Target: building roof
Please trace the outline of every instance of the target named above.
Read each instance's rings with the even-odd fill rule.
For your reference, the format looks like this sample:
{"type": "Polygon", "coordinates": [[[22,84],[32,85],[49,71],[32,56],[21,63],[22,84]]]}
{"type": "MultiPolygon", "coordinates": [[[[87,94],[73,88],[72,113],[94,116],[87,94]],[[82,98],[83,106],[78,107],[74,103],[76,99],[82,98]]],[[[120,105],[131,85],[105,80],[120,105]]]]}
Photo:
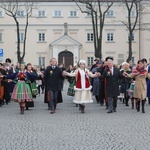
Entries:
{"type": "Polygon", "coordinates": [[[66,40],[70,42],[75,45],[82,46],[82,44],[76,40],[72,38],[66,34],[64,34],[64,35],[57,39],[51,43],[50,42],[50,46],[56,45],[57,44],[58,45],[61,41],[66,40]]]}

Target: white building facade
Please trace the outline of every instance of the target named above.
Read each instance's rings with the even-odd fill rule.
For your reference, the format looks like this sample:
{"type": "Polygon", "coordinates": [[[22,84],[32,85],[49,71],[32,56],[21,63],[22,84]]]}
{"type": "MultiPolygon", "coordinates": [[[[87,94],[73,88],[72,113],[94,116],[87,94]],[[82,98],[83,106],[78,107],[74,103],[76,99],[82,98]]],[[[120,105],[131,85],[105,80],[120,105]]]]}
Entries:
{"type": "MultiPolygon", "coordinates": [[[[77,6],[75,2],[36,2],[36,8],[33,12],[33,17],[29,19],[29,23],[27,35],[26,50],[24,61],[27,63],[31,63],[34,65],[41,65],[48,66],[50,58],[55,58],[58,60],[58,64],[64,63],[66,68],[70,64],[72,65],[78,62],[78,60],[83,59],[87,61],[87,65],[92,65],[94,58],[94,47],[92,25],[90,16],[81,12],[77,6]]],[[[119,64],[126,60],[128,56],[128,33],[127,29],[121,21],[127,20],[127,11],[125,7],[119,3],[114,3],[107,14],[106,18],[103,32],[102,51],[102,56],[104,60],[108,56],[114,57],[115,63],[119,64]]],[[[16,64],[17,60],[17,41],[16,26],[14,20],[10,17],[6,15],[4,10],[0,8],[0,49],[3,50],[3,54],[0,58],[0,62],[4,62],[6,58],[12,58],[12,63],[16,64]]],[[[139,29],[139,22],[142,22],[141,28],[147,30],[135,30],[133,37],[133,56],[132,60],[135,64],[140,58],[145,58],[150,62],[150,53],[149,49],[150,45],[150,33],[148,29],[150,29],[150,13],[140,13],[140,20],[138,20],[137,28],[139,29]]],[[[18,18],[20,25],[20,36],[21,46],[23,46],[25,24],[24,23],[25,18],[23,17],[18,18]]],[[[25,14],[23,7],[19,12],[21,16],[25,14]]],[[[145,5],[149,11],[149,6],[143,2],[141,5],[145,5]]],[[[133,19],[135,15],[133,11],[133,19]]]]}

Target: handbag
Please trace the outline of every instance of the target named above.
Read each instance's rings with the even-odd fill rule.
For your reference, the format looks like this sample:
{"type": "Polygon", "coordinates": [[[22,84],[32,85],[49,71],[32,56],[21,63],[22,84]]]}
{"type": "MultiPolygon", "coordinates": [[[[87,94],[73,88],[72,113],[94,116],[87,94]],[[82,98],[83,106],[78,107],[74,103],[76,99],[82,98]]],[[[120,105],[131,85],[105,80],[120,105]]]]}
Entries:
{"type": "Polygon", "coordinates": [[[30,84],[32,95],[38,95],[38,90],[35,82],[31,82],[30,84]]]}

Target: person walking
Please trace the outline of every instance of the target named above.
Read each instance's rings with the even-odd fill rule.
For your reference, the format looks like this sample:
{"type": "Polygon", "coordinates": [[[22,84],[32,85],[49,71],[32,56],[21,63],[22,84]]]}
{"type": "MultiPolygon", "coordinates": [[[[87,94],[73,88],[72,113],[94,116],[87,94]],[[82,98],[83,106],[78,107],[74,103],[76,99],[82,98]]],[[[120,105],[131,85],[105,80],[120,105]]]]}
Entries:
{"type": "Polygon", "coordinates": [[[106,83],[105,87],[106,86],[105,88],[107,97],[108,97],[108,112],[106,113],[112,113],[118,111],[116,110],[117,106],[117,97],[119,94],[119,80],[122,76],[120,70],[116,67],[115,67],[113,63],[113,59],[112,57],[108,57],[106,58],[107,64],[107,68],[106,68],[101,76],[101,78],[105,78],[106,79],[106,83]]]}
{"type": "Polygon", "coordinates": [[[56,58],[52,58],[50,61],[50,66],[47,67],[44,74],[45,84],[46,88],[45,86],[45,102],[49,103],[48,104],[48,109],[49,109],[52,111],[49,113],[54,114],[56,111],[56,107],[59,100],[60,103],[60,98],[62,101],[61,91],[60,78],[62,81],[64,77],[62,76],[62,72],[60,68],[57,65],[57,63],[56,58]]]}
{"type": "Polygon", "coordinates": [[[76,83],[74,88],[75,90],[75,94],[73,102],[80,105],[80,107],[81,113],[85,113],[85,104],[87,103],[91,103],[93,102],[92,98],[91,89],[92,87],[90,83],[89,77],[93,77],[93,78],[98,76],[98,74],[96,73],[94,74],[87,69],[86,68],[85,64],[85,60],[80,60],[78,64],[78,68],[73,73],[63,72],[66,76],[75,77],[76,77],[76,83]]]}
{"type": "MultiPolygon", "coordinates": [[[[127,90],[128,90],[130,86],[131,80],[130,78],[126,78],[125,76],[123,77],[122,78],[120,82],[121,88],[120,89],[120,93],[123,93],[124,95],[124,101],[126,106],[129,106],[129,102],[128,104],[129,100],[129,95],[127,94],[127,90]]],[[[129,68],[129,64],[127,62],[123,62],[122,65],[122,69],[120,70],[121,72],[121,74],[126,73],[130,74],[131,73],[131,69],[129,68]]]]}
{"type": "Polygon", "coordinates": [[[25,69],[25,65],[23,62],[21,65],[20,71],[17,72],[10,75],[6,75],[6,79],[8,79],[8,83],[13,82],[17,84],[15,86],[12,93],[11,98],[12,99],[16,102],[19,102],[20,108],[20,114],[24,114],[25,103],[28,101],[32,101],[32,95],[31,90],[28,84],[25,83],[28,83],[29,77],[30,79],[32,78],[36,78],[36,76],[33,76],[28,73],[25,69]]]}
{"type": "Polygon", "coordinates": [[[135,78],[134,94],[133,98],[134,97],[136,99],[137,103],[137,110],[139,113],[140,109],[140,102],[142,106],[142,113],[145,113],[145,107],[144,109],[145,104],[147,89],[146,78],[149,78],[150,80],[150,75],[147,71],[144,65],[144,61],[143,60],[139,60],[137,64],[138,64],[136,68],[133,69],[132,74],[126,74],[126,76],[131,78],[135,78]]]}

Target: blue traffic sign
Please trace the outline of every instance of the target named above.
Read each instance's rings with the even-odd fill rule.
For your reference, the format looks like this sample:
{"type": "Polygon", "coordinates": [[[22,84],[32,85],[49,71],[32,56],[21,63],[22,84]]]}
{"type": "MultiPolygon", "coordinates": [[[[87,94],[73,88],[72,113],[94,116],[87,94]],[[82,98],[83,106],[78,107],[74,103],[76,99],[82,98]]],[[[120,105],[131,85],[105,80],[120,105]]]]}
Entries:
{"type": "Polygon", "coordinates": [[[3,49],[0,49],[0,57],[3,57],[3,49]]]}

